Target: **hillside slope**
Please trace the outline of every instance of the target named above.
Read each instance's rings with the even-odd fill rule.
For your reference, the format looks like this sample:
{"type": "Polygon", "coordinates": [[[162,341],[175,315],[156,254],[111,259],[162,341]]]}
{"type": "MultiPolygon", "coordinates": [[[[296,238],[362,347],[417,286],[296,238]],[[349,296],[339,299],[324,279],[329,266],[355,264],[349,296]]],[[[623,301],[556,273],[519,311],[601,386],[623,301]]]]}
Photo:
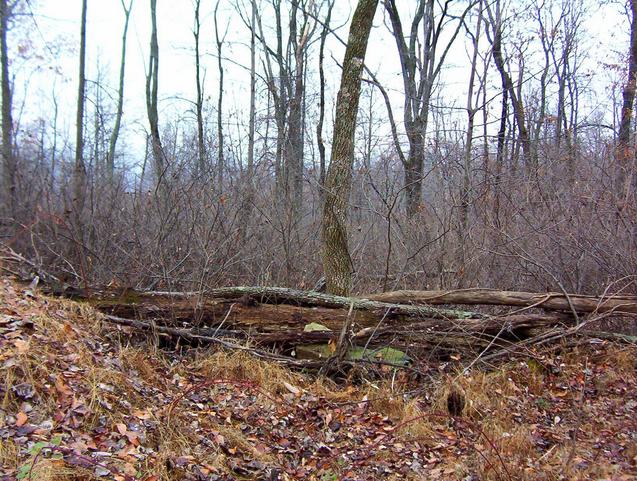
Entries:
{"type": "Polygon", "coordinates": [[[458,377],[454,366],[440,365],[433,379],[416,383],[397,372],[386,381],[369,381],[338,387],[330,381],[296,373],[251,358],[246,354],[194,349],[161,350],[159,338],[150,339],[103,323],[99,314],[83,304],[45,297],[3,278],[0,287],[0,479],[65,480],[223,480],[246,479],[372,480],[413,479],[478,480],[637,479],[637,349],[633,346],[588,341],[551,351],[533,353],[534,360],[504,364],[490,372],[476,370],[458,377]],[[446,405],[451,380],[466,399],[463,417],[449,417],[446,405]]]}

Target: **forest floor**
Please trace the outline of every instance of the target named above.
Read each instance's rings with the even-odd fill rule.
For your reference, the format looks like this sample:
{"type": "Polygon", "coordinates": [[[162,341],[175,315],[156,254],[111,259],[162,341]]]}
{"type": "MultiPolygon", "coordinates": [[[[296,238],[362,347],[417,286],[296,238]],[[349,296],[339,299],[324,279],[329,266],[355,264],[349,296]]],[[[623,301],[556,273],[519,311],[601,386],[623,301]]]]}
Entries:
{"type": "Polygon", "coordinates": [[[462,480],[637,480],[637,347],[581,338],[533,354],[532,360],[517,360],[461,373],[459,365],[445,363],[435,367],[432,379],[414,380],[403,371],[380,379],[338,384],[315,375],[292,372],[274,364],[257,360],[244,353],[205,349],[169,349],[157,338],[147,339],[134,332],[102,322],[102,316],[87,305],[40,295],[6,279],[0,279],[0,480],[240,480],[391,480],[395,479],[462,480]],[[462,416],[451,417],[447,411],[447,397],[452,384],[467,398],[462,416]]]}

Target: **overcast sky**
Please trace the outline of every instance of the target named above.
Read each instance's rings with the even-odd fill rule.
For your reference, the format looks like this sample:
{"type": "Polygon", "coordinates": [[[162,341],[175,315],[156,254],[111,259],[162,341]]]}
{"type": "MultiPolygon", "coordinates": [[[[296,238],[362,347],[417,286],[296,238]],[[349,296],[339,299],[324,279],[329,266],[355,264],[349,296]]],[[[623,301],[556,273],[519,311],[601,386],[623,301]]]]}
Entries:
{"type": "MultiPolygon", "coordinates": [[[[23,123],[40,116],[51,118],[53,90],[60,107],[60,121],[67,131],[73,132],[77,82],[77,59],[81,6],[81,0],[35,0],[33,8],[36,21],[23,29],[15,29],[14,51],[16,38],[31,41],[33,53],[39,52],[44,58],[32,58],[27,62],[14,61],[16,80],[14,107],[22,112],[23,123]],[[28,100],[21,106],[26,91],[28,100]]],[[[190,100],[194,99],[193,9],[191,0],[158,0],[158,24],[160,51],[160,107],[162,118],[192,117],[190,100]]],[[[96,80],[99,65],[104,77],[105,92],[115,96],[124,16],[120,0],[88,0],[88,43],[87,66],[89,79],[96,80]]],[[[139,133],[146,124],[144,89],[150,29],[149,0],[134,0],[128,40],[124,142],[139,145],[139,133]]],[[[223,55],[226,72],[225,116],[228,122],[242,123],[247,120],[246,103],[249,77],[247,73],[249,32],[237,15],[233,0],[221,0],[219,11],[219,25],[227,34],[223,55]]],[[[601,69],[602,62],[617,61],[627,48],[628,40],[627,22],[617,4],[597,8],[598,1],[590,1],[591,15],[585,26],[588,33],[587,40],[591,49],[586,68],[595,73],[595,89],[604,91],[611,77],[601,69]]],[[[400,111],[401,80],[395,44],[386,26],[382,8],[378,8],[366,62],[394,95],[396,107],[400,111]]],[[[212,11],[216,2],[212,0],[202,0],[202,24],[201,41],[204,54],[205,86],[211,108],[216,106],[218,82],[212,11]]],[[[443,78],[445,88],[444,97],[447,104],[456,99],[459,106],[463,106],[468,73],[469,56],[465,37],[461,35],[450,57],[443,78]]],[[[331,38],[326,54],[328,96],[333,97],[338,87],[340,72],[336,63],[342,61],[343,49],[338,41],[331,38]]],[[[342,38],[346,38],[354,0],[337,0],[333,22],[342,38]]],[[[310,58],[310,71],[315,75],[317,55],[310,58]]],[[[412,0],[402,0],[406,13],[413,4],[412,0]]],[[[595,108],[595,98],[590,98],[590,108],[595,108]]],[[[265,13],[263,20],[267,26],[270,17],[265,13]]],[[[457,0],[460,8],[467,0],[457,0]]],[[[379,100],[379,116],[384,114],[379,100]]],[[[89,85],[88,96],[93,97],[92,89],[89,85]]]]}

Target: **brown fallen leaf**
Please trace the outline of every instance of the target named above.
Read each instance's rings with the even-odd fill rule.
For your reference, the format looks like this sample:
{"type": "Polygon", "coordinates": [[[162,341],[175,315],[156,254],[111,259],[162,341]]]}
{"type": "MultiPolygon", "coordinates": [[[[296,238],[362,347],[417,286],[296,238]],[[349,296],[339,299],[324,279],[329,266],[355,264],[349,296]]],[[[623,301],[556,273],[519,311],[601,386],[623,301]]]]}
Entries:
{"type": "Polygon", "coordinates": [[[287,390],[291,393],[295,395],[300,395],[301,392],[300,389],[286,382],[283,382],[284,385],[287,390]]]}
{"type": "Polygon", "coordinates": [[[14,340],[14,345],[16,349],[19,354],[23,354],[27,352],[29,348],[29,342],[21,339],[18,339],[14,340]]]}
{"type": "Polygon", "coordinates": [[[27,422],[28,418],[27,414],[26,414],[22,411],[17,414],[16,419],[15,425],[18,427],[22,426],[27,422]]]}
{"type": "Polygon", "coordinates": [[[127,426],[123,423],[117,423],[115,426],[118,432],[122,435],[126,435],[127,431],[127,426]]]}

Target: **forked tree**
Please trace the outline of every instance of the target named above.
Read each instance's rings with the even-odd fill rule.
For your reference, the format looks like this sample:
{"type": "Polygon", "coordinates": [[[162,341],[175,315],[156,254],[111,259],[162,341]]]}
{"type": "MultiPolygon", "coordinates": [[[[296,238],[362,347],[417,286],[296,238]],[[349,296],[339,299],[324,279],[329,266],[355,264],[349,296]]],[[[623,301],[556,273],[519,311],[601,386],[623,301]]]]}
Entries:
{"type": "Polygon", "coordinates": [[[424,176],[425,154],[425,139],[429,121],[431,101],[435,87],[448,54],[464,22],[465,17],[476,2],[470,2],[456,19],[449,10],[451,2],[435,2],[435,0],[418,0],[414,15],[406,32],[397,2],[393,0],[385,0],[385,7],[389,16],[401,66],[404,95],[403,123],[408,143],[408,151],[406,156],[395,136],[395,146],[404,168],[405,209],[409,218],[417,214],[422,202],[422,183],[424,176]],[[445,30],[454,20],[456,25],[450,30],[450,35],[445,39],[445,30]]]}

